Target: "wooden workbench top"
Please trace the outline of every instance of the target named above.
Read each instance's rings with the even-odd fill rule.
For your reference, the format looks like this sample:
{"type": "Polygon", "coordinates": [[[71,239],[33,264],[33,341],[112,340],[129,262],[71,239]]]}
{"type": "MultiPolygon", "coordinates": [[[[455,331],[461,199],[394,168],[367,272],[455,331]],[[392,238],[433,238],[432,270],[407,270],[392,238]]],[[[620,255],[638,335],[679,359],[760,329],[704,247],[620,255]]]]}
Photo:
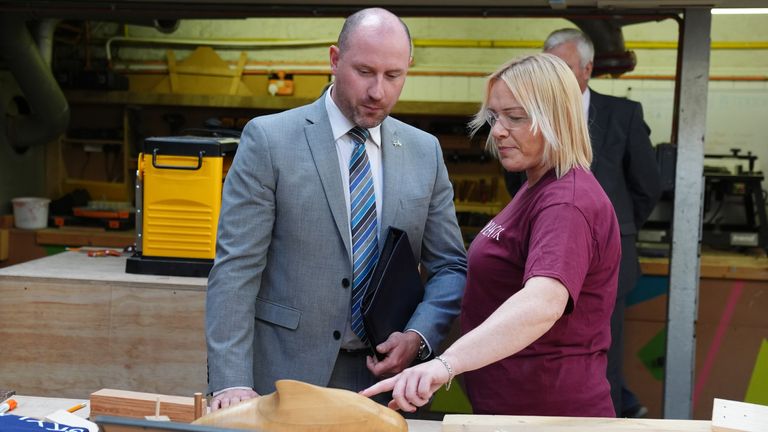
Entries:
{"type": "MultiPolygon", "coordinates": [[[[768,281],[768,257],[762,255],[756,256],[723,251],[703,251],[700,260],[700,278],[753,280],[768,281]]],[[[660,275],[665,276],[669,274],[669,258],[652,258],[640,257],[641,268],[644,275],[660,275]]]]}
{"type": "Polygon", "coordinates": [[[36,242],[41,245],[85,246],[99,246],[123,249],[122,248],[133,244],[136,240],[136,235],[134,230],[122,231],[107,231],[100,228],[78,227],[64,227],[62,228],[48,228],[36,230],[36,242]]]}
{"type": "Polygon", "coordinates": [[[129,287],[137,287],[190,290],[204,291],[207,283],[207,278],[130,274],[125,272],[127,254],[121,257],[106,256],[102,257],[89,257],[86,253],[69,251],[0,269],[0,278],[9,279],[33,279],[37,281],[81,281],[85,283],[102,283],[106,282],[117,285],[129,287]]]}

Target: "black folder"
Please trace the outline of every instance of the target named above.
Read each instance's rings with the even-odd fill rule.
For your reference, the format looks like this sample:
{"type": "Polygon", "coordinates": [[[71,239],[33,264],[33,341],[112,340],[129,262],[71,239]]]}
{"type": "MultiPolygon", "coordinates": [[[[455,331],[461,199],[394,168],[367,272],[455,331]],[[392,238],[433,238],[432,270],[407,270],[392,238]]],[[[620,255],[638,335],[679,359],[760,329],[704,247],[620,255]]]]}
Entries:
{"type": "Polygon", "coordinates": [[[389,227],[384,245],[369,282],[361,307],[364,327],[372,349],[375,355],[381,360],[385,357],[376,351],[375,347],[386,340],[392,332],[402,332],[424,296],[424,289],[415,259],[406,232],[394,227],[389,227]]]}

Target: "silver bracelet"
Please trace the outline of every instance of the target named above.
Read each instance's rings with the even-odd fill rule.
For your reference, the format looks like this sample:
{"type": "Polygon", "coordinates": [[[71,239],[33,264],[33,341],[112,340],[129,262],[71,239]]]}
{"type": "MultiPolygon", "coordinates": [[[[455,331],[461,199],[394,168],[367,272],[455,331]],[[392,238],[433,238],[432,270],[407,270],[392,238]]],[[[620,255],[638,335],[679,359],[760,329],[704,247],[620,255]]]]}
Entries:
{"type": "Polygon", "coordinates": [[[450,388],[454,375],[452,367],[450,365],[447,360],[442,357],[442,356],[439,355],[435,357],[435,359],[441,362],[446,369],[449,375],[448,381],[446,382],[445,387],[445,388],[447,392],[450,388]]]}

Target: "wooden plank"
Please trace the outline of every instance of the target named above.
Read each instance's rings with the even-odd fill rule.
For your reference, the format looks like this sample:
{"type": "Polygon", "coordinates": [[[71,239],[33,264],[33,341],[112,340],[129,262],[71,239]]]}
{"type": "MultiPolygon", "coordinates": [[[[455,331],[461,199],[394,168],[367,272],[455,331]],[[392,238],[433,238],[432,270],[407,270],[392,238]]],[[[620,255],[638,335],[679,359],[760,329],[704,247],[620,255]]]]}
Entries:
{"type": "Polygon", "coordinates": [[[171,91],[173,93],[177,93],[179,90],[179,81],[176,68],[176,64],[175,53],[171,50],[167,50],[168,75],[169,75],[171,91]]]}
{"type": "Polygon", "coordinates": [[[8,260],[9,255],[9,229],[4,228],[0,228],[0,261],[8,260]]]}
{"type": "Polygon", "coordinates": [[[0,269],[0,315],[3,319],[0,335],[4,348],[0,370],[0,383],[22,394],[82,398],[104,387],[169,394],[189,395],[206,390],[206,354],[204,334],[205,278],[189,278],[124,274],[125,258],[106,257],[90,258],[83,254],[68,252],[0,269]]]}
{"type": "Polygon", "coordinates": [[[134,243],[136,239],[136,235],[134,230],[122,231],[106,231],[100,228],[89,228],[68,227],[64,228],[47,228],[36,231],[36,240],[38,244],[47,245],[80,246],[101,246],[111,248],[123,248],[134,243]]]}
{"type": "MultiPolygon", "coordinates": [[[[768,257],[722,252],[703,252],[700,261],[700,278],[708,278],[738,280],[753,280],[768,281],[768,257]]],[[[642,257],[640,261],[643,274],[650,275],[669,275],[669,258],[646,258],[642,257]]]]}
{"type": "Polygon", "coordinates": [[[136,418],[142,418],[155,415],[156,404],[159,399],[160,405],[160,415],[164,415],[175,421],[188,423],[194,420],[194,402],[192,397],[186,397],[111,389],[102,389],[91,394],[90,398],[91,416],[105,415],[136,418]]]}
{"type": "Polygon", "coordinates": [[[46,282],[65,283],[71,282],[78,286],[98,285],[103,286],[103,282],[107,282],[112,286],[131,288],[185,290],[204,291],[207,283],[207,278],[131,274],[125,273],[125,267],[127,256],[119,257],[89,257],[85,254],[70,251],[0,269],[0,281],[14,280],[23,282],[34,283],[46,282]]]}
{"type": "Polygon", "coordinates": [[[668,420],[646,419],[604,418],[543,417],[535,416],[503,416],[481,415],[446,415],[443,422],[443,432],[494,432],[502,430],[506,432],[524,431],[543,432],[571,432],[588,430],[593,431],[642,432],[699,432],[710,431],[711,422],[698,420],[668,420]]]}
{"type": "Polygon", "coordinates": [[[241,52],[237,66],[231,82],[230,88],[228,94],[231,95],[236,95],[238,87],[241,81],[241,78],[244,67],[247,60],[247,55],[245,52],[241,52]]]}
{"type": "Polygon", "coordinates": [[[768,432],[768,406],[754,404],[715,398],[712,413],[712,431],[725,432],[768,432]]]}

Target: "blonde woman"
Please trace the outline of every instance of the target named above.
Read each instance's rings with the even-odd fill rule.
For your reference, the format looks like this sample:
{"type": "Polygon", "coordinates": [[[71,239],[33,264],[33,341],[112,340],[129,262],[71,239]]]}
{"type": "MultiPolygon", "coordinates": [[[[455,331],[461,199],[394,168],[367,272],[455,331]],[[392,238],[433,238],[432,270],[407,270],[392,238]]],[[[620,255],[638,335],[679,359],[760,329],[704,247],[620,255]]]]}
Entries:
{"type": "Polygon", "coordinates": [[[525,171],[528,180],[507,207],[480,232],[469,249],[467,286],[462,305],[461,319],[463,336],[441,355],[432,360],[406,370],[363,391],[366,396],[393,390],[391,407],[411,411],[425,404],[441,385],[449,386],[455,375],[463,374],[468,396],[476,414],[547,415],[615,417],[606,376],[606,354],[610,344],[610,318],[615,299],[620,255],[620,233],[614,210],[605,193],[589,171],[592,155],[578,83],[566,63],[551,54],[537,54],[510,61],[489,77],[481,109],[470,124],[474,135],[486,122],[491,128],[486,148],[498,158],[506,171],[525,171]]]}

